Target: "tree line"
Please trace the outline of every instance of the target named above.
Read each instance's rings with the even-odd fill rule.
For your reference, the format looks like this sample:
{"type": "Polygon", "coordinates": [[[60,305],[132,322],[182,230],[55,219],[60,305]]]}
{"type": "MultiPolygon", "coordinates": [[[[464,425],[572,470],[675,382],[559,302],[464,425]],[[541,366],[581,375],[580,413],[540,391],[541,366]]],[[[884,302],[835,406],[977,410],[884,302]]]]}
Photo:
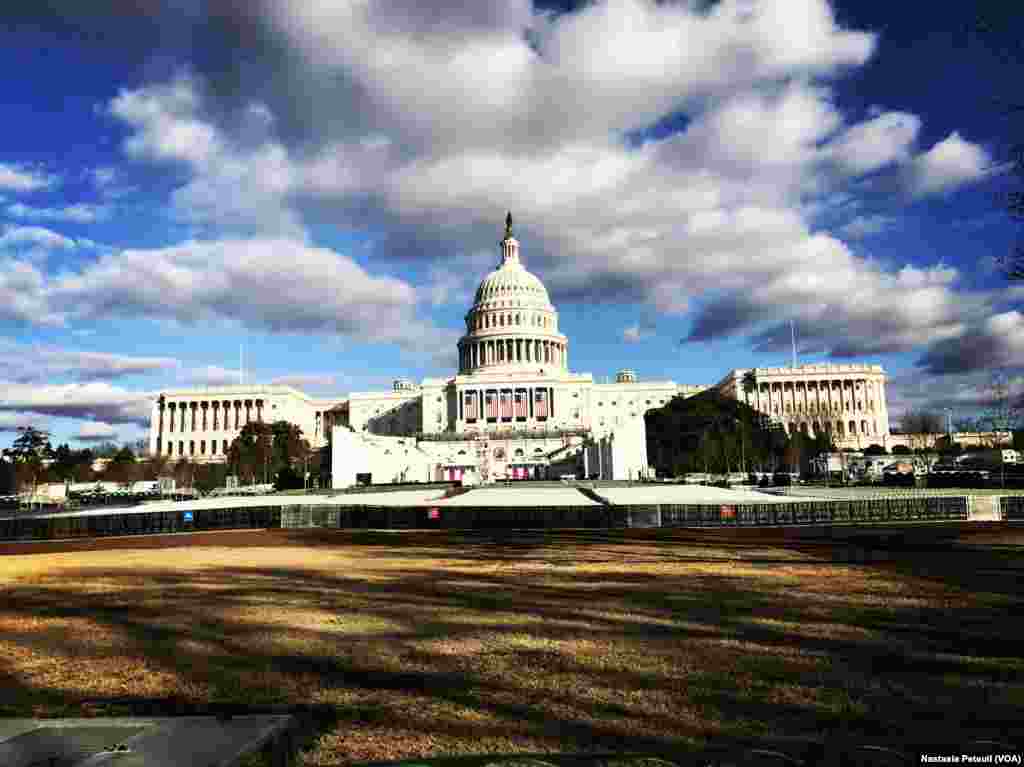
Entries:
{"type": "Polygon", "coordinates": [[[241,484],[273,484],[280,489],[303,488],[308,470],[311,482],[321,479],[321,452],[312,449],[297,425],[284,421],[270,423],[253,422],[246,425],[230,445],[227,463],[200,463],[184,457],[174,459],[165,455],[145,455],[145,441],[119,447],[109,442],[94,448],[73,449],[66,443],[53,448],[48,431],[22,426],[12,445],[1,452],[7,461],[0,462],[0,494],[12,494],[23,488],[51,482],[87,483],[100,480],[120,483],[153,480],[166,476],[175,477],[177,487],[193,487],[204,492],[224,486],[228,475],[235,475],[241,484]],[[92,466],[97,458],[108,458],[108,463],[98,471],[92,466]]]}

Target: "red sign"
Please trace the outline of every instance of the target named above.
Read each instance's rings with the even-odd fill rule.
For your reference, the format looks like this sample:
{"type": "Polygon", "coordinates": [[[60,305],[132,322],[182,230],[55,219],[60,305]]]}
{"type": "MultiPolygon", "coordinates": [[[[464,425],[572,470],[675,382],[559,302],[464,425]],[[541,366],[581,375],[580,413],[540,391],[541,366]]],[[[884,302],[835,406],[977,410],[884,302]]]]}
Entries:
{"type": "Polygon", "coordinates": [[[735,518],[735,506],[723,505],[720,508],[721,519],[731,519],[735,518]]]}
{"type": "Polygon", "coordinates": [[[437,508],[430,508],[428,514],[428,518],[433,520],[440,519],[440,510],[437,508]]]}

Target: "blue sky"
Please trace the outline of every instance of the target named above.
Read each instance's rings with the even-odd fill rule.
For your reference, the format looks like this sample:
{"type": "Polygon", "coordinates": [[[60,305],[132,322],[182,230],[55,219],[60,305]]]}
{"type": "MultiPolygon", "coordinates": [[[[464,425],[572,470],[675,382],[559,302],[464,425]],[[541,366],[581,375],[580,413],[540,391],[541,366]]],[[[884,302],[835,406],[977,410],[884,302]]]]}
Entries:
{"type": "Polygon", "coordinates": [[[137,13],[112,0],[99,0],[86,11],[69,2],[26,3],[0,26],[4,129],[0,164],[0,444],[9,444],[22,424],[49,428],[55,442],[129,441],[144,435],[151,396],[164,388],[237,381],[239,346],[245,344],[247,381],[287,381],[318,397],[387,387],[394,376],[447,376],[475,285],[496,263],[504,213],[511,208],[526,265],[544,280],[559,311],[572,369],[602,377],[629,366],[644,378],[710,384],[734,367],[789,364],[789,320],[796,321],[801,361],[880,362],[890,374],[890,410],[949,406],[965,416],[984,404],[986,385],[998,370],[1019,381],[1024,357],[1023,285],[1007,282],[992,265],[1020,237],[998,200],[1017,180],[1006,164],[1023,130],[1000,105],[1020,91],[998,41],[974,35],[975,7],[930,10],[927,20],[895,3],[810,0],[657,3],[639,0],[535,6],[526,1],[306,3],[264,0],[239,5],[155,1],[137,13]]]}

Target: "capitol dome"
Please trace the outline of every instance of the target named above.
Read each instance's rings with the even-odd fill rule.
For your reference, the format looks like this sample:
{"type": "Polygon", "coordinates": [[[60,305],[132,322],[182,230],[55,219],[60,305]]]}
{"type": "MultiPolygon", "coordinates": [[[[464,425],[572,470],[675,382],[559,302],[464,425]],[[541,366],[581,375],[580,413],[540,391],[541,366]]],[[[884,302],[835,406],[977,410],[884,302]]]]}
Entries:
{"type": "Polygon", "coordinates": [[[486,302],[497,300],[511,301],[513,306],[537,306],[547,308],[552,308],[548,292],[539,278],[524,268],[518,258],[507,260],[500,266],[488,274],[481,282],[476,292],[474,304],[479,305],[486,302]]]}
{"type": "Polygon", "coordinates": [[[459,342],[460,373],[473,373],[516,367],[536,370],[548,368],[567,370],[567,339],[557,331],[558,318],[547,291],[540,279],[524,267],[519,257],[519,242],[512,235],[510,213],[506,220],[505,237],[501,240],[502,260],[498,267],[484,277],[475,293],[474,304],[465,317],[467,333],[459,342]]]}

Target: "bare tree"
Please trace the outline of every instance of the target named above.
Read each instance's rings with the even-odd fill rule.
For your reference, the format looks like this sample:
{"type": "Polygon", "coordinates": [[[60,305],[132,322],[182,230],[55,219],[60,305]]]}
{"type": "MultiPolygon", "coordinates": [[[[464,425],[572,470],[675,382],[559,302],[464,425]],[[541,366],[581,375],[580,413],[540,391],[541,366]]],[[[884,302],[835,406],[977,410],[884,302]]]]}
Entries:
{"type": "MultiPolygon", "coordinates": [[[[989,403],[979,420],[987,432],[981,435],[982,446],[992,449],[1006,447],[1012,439],[1007,433],[1020,426],[1022,420],[1021,395],[1014,391],[1014,382],[1005,371],[995,371],[992,376],[985,390],[985,399],[989,403]]],[[[1005,486],[1005,463],[1000,459],[1001,486],[1005,486]]]]}
{"type": "Polygon", "coordinates": [[[944,430],[943,418],[939,413],[922,409],[915,411],[910,411],[903,416],[902,423],[902,428],[908,437],[909,446],[915,454],[914,463],[919,468],[926,468],[926,462],[922,453],[935,448],[936,439],[944,430]]]}

